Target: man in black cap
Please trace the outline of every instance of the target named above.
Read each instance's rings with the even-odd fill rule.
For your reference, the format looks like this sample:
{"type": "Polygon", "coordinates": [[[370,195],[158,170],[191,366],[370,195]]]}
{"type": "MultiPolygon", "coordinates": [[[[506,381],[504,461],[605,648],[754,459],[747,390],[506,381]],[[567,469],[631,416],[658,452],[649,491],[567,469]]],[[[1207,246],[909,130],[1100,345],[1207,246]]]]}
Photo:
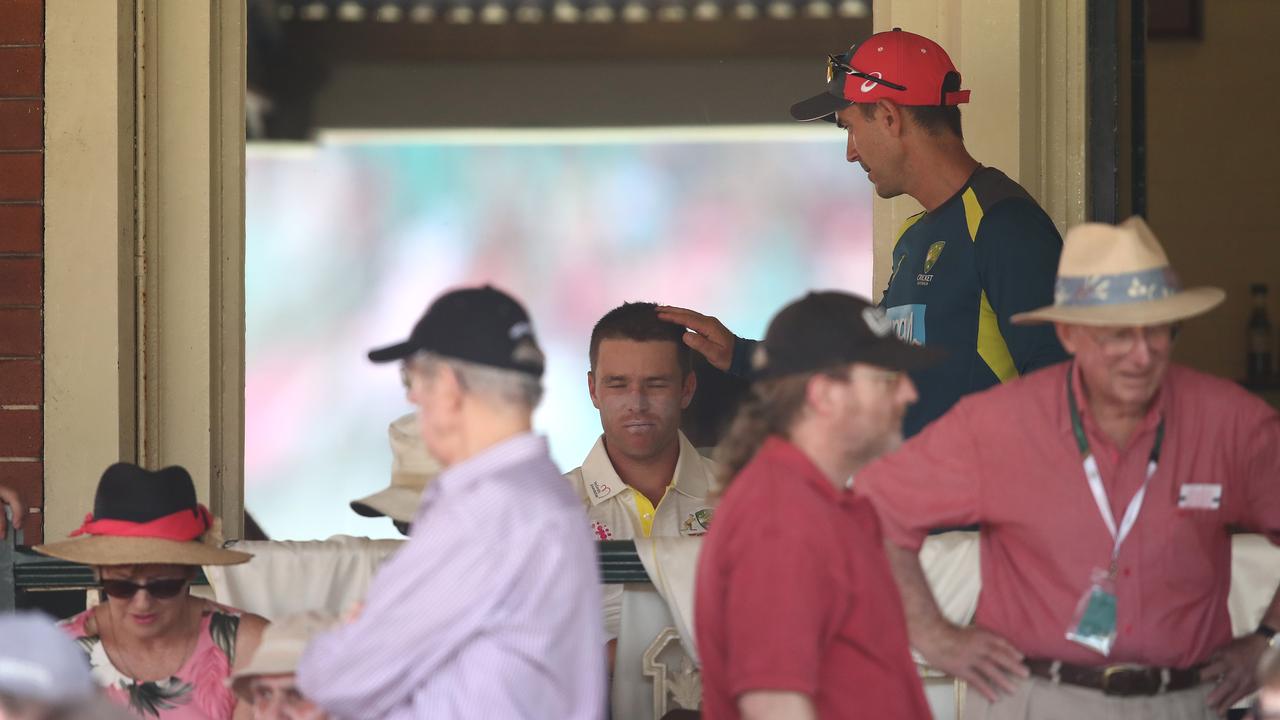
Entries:
{"type": "Polygon", "coordinates": [[[540,399],[543,358],[526,311],[511,297],[489,286],[448,292],[432,304],[405,342],[369,353],[374,362],[400,361],[410,400],[417,406],[424,446],[445,468],[424,491],[405,547],[386,562],[372,582],[364,606],[353,622],[313,640],[298,667],[298,688],[334,716],[354,718],[485,717],[597,720],[604,714],[606,688],[603,628],[580,620],[602,614],[595,548],[582,505],[549,457],[546,441],[531,432],[531,415],[540,399]]]}
{"type": "Polygon", "coordinates": [[[859,468],[902,442],[902,417],[917,395],[905,372],[929,366],[937,352],[900,343],[883,312],[851,294],[813,293],[783,309],[770,324],[765,340],[754,349],[752,398],[741,409],[723,445],[722,501],[703,545],[694,605],[698,645],[702,661],[703,713],[710,718],[823,718],[866,717],[923,720],[930,716],[909,647],[905,617],[884,551],[876,514],[869,503],[851,492],[859,468]]]}
{"type": "MultiPolygon", "coordinates": [[[[829,120],[848,133],[846,159],[861,166],[881,198],[911,195],[925,210],[908,218],[894,242],[890,280],[880,301],[900,338],[915,345],[945,348],[948,361],[911,375],[922,397],[908,412],[903,427],[908,438],[948,410],[962,396],[994,386],[1067,358],[1053,333],[1044,328],[1014,326],[1011,315],[1052,303],[1054,278],[1062,241],[1051,219],[1022,187],[998,170],[978,164],[963,143],[959,105],[968,102],[969,90],[961,90],[961,77],[942,46],[923,36],[897,29],[874,35],[844,54],[828,56],[826,91],[792,106],[792,117],[798,121],[829,120]]],[[[745,373],[753,342],[734,337],[717,319],[679,308],[666,308],[663,317],[693,330],[685,340],[716,366],[737,374],[745,373]]]]}

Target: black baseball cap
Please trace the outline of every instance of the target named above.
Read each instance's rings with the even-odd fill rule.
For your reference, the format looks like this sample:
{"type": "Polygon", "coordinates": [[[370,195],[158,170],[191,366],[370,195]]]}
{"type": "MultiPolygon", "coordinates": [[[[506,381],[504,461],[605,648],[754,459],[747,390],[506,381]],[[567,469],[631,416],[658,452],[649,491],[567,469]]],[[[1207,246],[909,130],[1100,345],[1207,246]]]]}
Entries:
{"type": "Polygon", "coordinates": [[[940,360],[943,354],[936,349],[906,344],[894,334],[892,324],[881,309],[854,295],[836,291],[812,292],[784,307],[771,321],[763,341],[757,347],[752,362],[752,378],[759,380],[817,371],[854,363],[864,363],[893,370],[910,371],[922,369],[940,360]]]}
{"type": "Polygon", "coordinates": [[[498,368],[522,372],[541,378],[544,368],[544,357],[535,339],[530,319],[524,308],[511,296],[488,285],[482,287],[453,290],[437,298],[415,325],[408,339],[403,342],[370,351],[367,355],[372,362],[381,363],[404,359],[418,352],[427,351],[446,357],[498,368]]]}

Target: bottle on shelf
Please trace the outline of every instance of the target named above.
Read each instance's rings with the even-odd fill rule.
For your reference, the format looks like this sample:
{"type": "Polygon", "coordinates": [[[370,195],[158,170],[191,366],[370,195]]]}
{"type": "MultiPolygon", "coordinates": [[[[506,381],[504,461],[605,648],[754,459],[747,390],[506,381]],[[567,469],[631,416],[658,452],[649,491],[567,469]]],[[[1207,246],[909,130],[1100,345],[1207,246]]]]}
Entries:
{"type": "Polygon", "coordinates": [[[1246,378],[1249,383],[1264,383],[1273,377],[1273,356],[1272,349],[1273,337],[1272,326],[1267,311],[1267,302],[1268,288],[1266,284],[1258,283],[1251,285],[1252,309],[1247,328],[1248,348],[1247,353],[1246,378]]]}

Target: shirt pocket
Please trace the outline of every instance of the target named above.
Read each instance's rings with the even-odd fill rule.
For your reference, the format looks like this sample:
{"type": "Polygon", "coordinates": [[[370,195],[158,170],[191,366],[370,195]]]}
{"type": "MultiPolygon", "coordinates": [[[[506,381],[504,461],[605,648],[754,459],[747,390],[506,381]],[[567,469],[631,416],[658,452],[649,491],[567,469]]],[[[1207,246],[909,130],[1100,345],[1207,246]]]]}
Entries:
{"type": "Polygon", "coordinates": [[[1175,500],[1167,515],[1168,520],[1162,524],[1153,540],[1161,545],[1165,560],[1165,575],[1170,589],[1189,593],[1199,596],[1210,591],[1221,569],[1230,566],[1230,540],[1227,530],[1225,513],[1220,509],[1179,509],[1175,500]]]}

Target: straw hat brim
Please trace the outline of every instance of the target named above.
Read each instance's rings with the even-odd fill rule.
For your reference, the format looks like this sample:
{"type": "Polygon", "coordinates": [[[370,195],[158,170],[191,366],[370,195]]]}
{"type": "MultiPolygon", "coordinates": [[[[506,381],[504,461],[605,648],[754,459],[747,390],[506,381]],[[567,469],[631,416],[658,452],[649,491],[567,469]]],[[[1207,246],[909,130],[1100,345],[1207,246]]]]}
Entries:
{"type": "Polygon", "coordinates": [[[366,517],[388,517],[397,522],[412,522],[421,500],[422,490],[400,486],[391,486],[369,496],[351,502],[350,506],[357,513],[366,517]]]}
{"type": "Polygon", "coordinates": [[[251,560],[252,554],[225,549],[197,541],[176,541],[156,538],[97,535],[77,538],[50,544],[35,546],[34,551],[53,557],[80,564],[97,566],[110,565],[162,564],[213,566],[240,564],[251,560]]]}
{"type": "Polygon", "coordinates": [[[1085,306],[1067,306],[1055,305],[1013,315],[1011,319],[1013,323],[1023,325],[1053,322],[1082,325],[1105,326],[1144,326],[1170,323],[1204,314],[1223,302],[1226,293],[1221,289],[1213,287],[1198,287],[1182,291],[1162,299],[1128,303],[1104,304],[1085,306]]]}

